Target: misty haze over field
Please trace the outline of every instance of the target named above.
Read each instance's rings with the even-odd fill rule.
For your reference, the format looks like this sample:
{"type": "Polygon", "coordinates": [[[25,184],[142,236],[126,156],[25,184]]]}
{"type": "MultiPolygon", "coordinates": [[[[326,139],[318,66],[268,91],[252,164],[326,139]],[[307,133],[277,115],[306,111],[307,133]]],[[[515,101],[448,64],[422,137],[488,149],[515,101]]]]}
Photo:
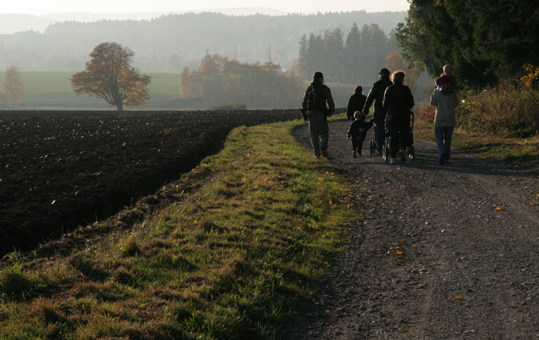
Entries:
{"type": "Polygon", "coordinates": [[[73,21],[85,23],[86,22],[92,22],[104,20],[134,20],[138,21],[145,20],[151,20],[163,16],[173,14],[198,13],[206,12],[219,13],[227,15],[242,16],[260,14],[273,16],[282,15],[286,15],[287,13],[277,10],[269,8],[257,7],[248,7],[246,8],[229,8],[202,10],[188,11],[129,13],[97,13],[81,12],[59,13],[52,13],[40,15],[1,13],[0,14],[0,34],[11,34],[19,32],[33,31],[43,33],[48,26],[57,22],[73,21]]]}
{"type": "Polygon", "coordinates": [[[220,13],[187,13],[181,14],[159,13],[111,14],[98,15],[85,13],[52,14],[39,16],[8,14],[0,14],[0,31],[19,31],[11,34],[0,34],[0,69],[5,69],[11,65],[16,65],[20,71],[81,71],[89,58],[89,54],[95,46],[103,42],[117,42],[135,51],[134,63],[141,72],[181,72],[185,66],[195,69],[206,54],[216,54],[248,63],[271,61],[286,70],[291,68],[294,60],[299,57],[299,41],[303,35],[323,35],[326,31],[340,28],[345,36],[355,22],[360,27],[374,23],[380,26],[387,35],[406,17],[407,12],[391,12],[369,13],[362,11],[305,15],[295,14],[282,15],[282,12],[263,8],[246,8],[227,11],[234,16],[220,13]]]}

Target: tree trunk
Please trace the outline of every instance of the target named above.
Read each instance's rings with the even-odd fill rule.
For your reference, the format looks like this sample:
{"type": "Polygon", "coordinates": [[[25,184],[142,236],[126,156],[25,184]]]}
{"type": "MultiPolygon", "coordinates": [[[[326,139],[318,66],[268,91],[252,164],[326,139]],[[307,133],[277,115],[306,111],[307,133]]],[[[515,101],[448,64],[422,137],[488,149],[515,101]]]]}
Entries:
{"type": "Polygon", "coordinates": [[[123,101],[118,101],[117,106],[117,110],[120,112],[124,111],[123,110],[123,101]]]}

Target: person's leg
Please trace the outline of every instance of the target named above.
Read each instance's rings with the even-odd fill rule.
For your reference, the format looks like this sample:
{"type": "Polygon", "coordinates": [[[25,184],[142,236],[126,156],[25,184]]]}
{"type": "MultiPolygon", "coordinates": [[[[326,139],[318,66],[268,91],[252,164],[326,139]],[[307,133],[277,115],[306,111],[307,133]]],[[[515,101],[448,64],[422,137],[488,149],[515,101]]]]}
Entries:
{"type": "Polygon", "coordinates": [[[405,150],[408,145],[408,140],[410,127],[410,123],[408,119],[403,119],[403,120],[399,122],[399,154],[400,160],[403,162],[407,161],[406,160],[405,150]]]}
{"type": "Polygon", "coordinates": [[[352,145],[353,151],[357,151],[358,149],[358,143],[359,145],[358,141],[359,141],[357,137],[352,137],[352,145]]]}
{"type": "Polygon", "coordinates": [[[328,151],[327,153],[329,137],[329,132],[325,132],[327,133],[320,134],[320,147],[321,153],[324,157],[328,157],[328,151]]]}
{"type": "Polygon", "coordinates": [[[410,123],[409,120],[404,120],[400,125],[400,150],[406,150],[406,148],[409,144],[410,127],[410,123]]]}
{"type": "Polygon", "coordinates": [[[454,129],[453,125],[445,128],[445,153],[447,154],[446,159],[447,160],[451,159],[450,158],[451,149],[452,137],[454,129]]]}
{"type": "Polygon", "coordinates": [[[328,157],[328,151],[327,153],[328,148],[329,134],[329,126],[327,122],[327,120],[323,112],[320,112],[319,119],[318,129],[320,140],[320,149],[322,156],[327,157],[328,157]]]}
{"type": "Polygon", "coordinates": [[[374,124],[375,138],[378,152],[382,152],[382,147],[384,143],[385,137],[384,127],[385,121],[381,119],[374,119],[374,124]]]}
{"type": "Polygon", "coordinates": [[[391,155],[390,155],[392,159],[395,158],[398,150],[399,144],[399,125],[395,122],[389,122],[389,128],[391,140],[390,147],[391,155]]]}
{"type": "Polygon", "coordinates": [[[353,152],[352,154],[355,159],[357,156],[356,149],[357,151],[357,139],[353,137],[352,138],[352,146],[353,152]]]}
{"type": "Polygon", "coordinates": [[[310,120],[309,125],[309,130],[311,142],[313,149],[313,153],[315,157],[320,157],[321,153],[320,146],[320,139],[318,131],[316,124],[317,122],[314,120],[310,120]]]}
{"type": "Polygon", "coordinates": [[[435,138],[438,150],[438,154],[440,158],[442,154],[446,152],[445,149],[444,137],[445,135],[445,128],[443,127],[435,127],[435,138]]]}

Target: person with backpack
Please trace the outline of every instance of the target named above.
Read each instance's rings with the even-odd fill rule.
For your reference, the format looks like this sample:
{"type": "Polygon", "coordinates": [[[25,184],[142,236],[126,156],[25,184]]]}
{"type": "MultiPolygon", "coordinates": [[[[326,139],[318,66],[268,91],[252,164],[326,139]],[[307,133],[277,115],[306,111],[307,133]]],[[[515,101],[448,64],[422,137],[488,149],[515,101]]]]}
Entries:
{"type": "Polygon", "coordinates": [[[310,137],[313,148],[313,153],[315,158],[319,158],[321,155],[328,158],[328,152],[329,128],[327,120],[335,111],[335,105],[329,87],[323,84],[323,74],[320,72],[315,72],[313,76],[313,80],[311,84],[306,90],[302,104],[302,111],[306,113],[306,116],[309,122],[309,129],[310,137]]]}
{"type": "Polygon", "coordinates": [[[354,88],[354,94],[350,96],[349,101],[347,107],[347,117],[349,121],[355,120],[354,119],[354,115],[356,111],[362,111],[365,103],[366,101],[366,97],[363,93],[363,88],[359,85],[354,88]]]}
{"type": "Polygon", "coordinates": [[[374,126],[376,145],[379,156],[382,154],[382,147],[384,143],[385,135],[384,127],[385,123],[386,112],[382,104],[385,91],[392,83],[389,78],[390,74],[389,70],[383,67],[379,73],[379,80],[373,84],[368,94],[363,110],[364,115],[368,115],[370,107],[374,102],[374,126]]]}

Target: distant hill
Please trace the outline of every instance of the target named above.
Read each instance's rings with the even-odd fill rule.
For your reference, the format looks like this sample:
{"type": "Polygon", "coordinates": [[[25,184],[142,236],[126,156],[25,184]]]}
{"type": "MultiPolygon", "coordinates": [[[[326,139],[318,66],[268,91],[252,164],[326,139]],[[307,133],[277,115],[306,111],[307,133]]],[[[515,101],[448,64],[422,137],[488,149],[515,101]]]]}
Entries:
{"type": "Polygon", "coordinates": [[[284,12],[269,8],[259,7],[247,7],[243,8],[223,8],[189,11],[155,12],[133,13],[110,13],[106,14],[84,13],[57,13],[40,15],[40,17],[52,20],[56,22],[70,21],[87,22],[93,22],[103,20],[118,20],[122,21],[127,20],[151,20],[163,16],[173,14],[198,13],[202,13],[206,12],[211,13],[221,13],[226,15],[241,16],[260,14],[273,16],[282,15],[286,15],[286,13],[284,12]]]}
{"type": "Polygon", "coordinates": [[[52,19],[33,15],[23,14],[6,14],[0,13],[0,34],[11,34],[17,32],[34,31],[39,32],[43,32],[48,26],[57,21],[52,19]]]}
{"type": "MultiPolygon", "coordinates": [[[[37,30],[0,35],[0,70],[15,64],[21,71],[82,71],[85,63],[90,59],[89,55],[95,46],[103,42],[116,42],[128,47],[135,52],[135,64],[142,72],[167,72],[180,73],[186,65],[192,70],[197,67],[205,54],[216,54],[243,62],[255,63],[271,61],[286,70],[292,69],[293,61],[299,57],[299,42],[303,35],[324,35],[328,31],[338,29],[342,34],[344,42],[354,22],[361,28],[375,23],[388,35],[401,22],[405,20],[407,12],[390,12],[368,13],[364,11],[347,12],[332,13],[272,15],[266,14],[238,15],[233,16],[220,13],[201,13],[167,14],[148,20],[107,20],[96,17],[86,17],[87,22],[82,22],[84,14],[74,12],[72,20],[53,15],[42,20],[60,20],[51,24],[41,33],[37,30]]],[[[248,10],[261,12],[262,8],[248,10]]],[[[385,59],[386,55],[374,56],[385,59]]],[[[0,16],[0,24],[4,23],[0,16]]]]}
{"type": "Polygon", "coordinates": [[[288,13],[269,8],[261,7],[245,7],[243,8],[221,8],[189,11],[155,12],[131,13],[110,13],[100,14],[84,12],[54,13],[46,14],[38,16],[26,14],[20,14],[0,13],[0,34],[10,34],[18,32],[34,31],[43,33],[48,26],[56,22],[74,21],[79,22],[92,22],[104,20],[122,21],[129,20],[151,20],[163,16],[173,14],[196,13],[210,12],[211,13],[221,13],[226,15],[243,16],[259,14],[272,16],[285,15],[288,13]]]}

